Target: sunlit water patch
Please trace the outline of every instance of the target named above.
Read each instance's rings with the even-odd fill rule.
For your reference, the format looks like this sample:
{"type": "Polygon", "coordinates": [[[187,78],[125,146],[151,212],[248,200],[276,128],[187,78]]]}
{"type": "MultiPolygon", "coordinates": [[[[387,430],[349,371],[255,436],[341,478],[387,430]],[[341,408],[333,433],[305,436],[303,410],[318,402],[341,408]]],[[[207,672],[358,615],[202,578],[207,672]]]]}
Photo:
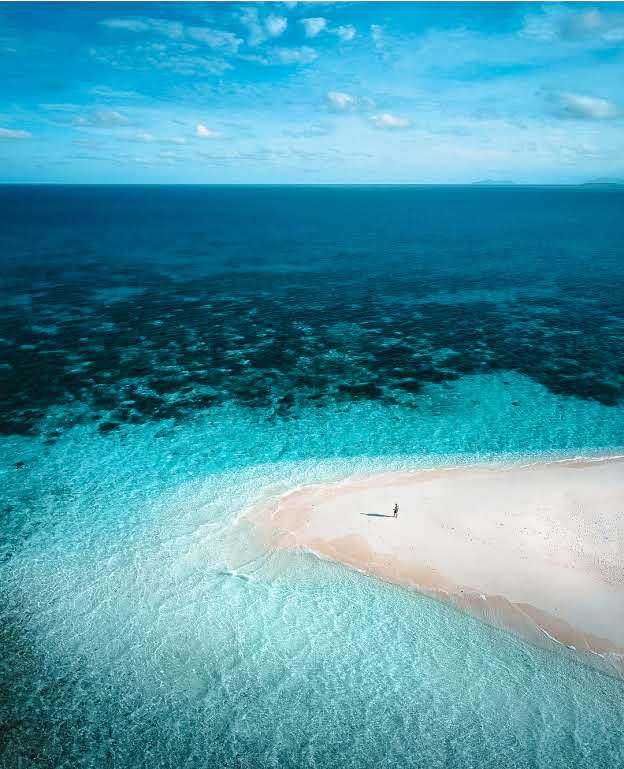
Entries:
{"type": "Polygon", "coordinates": [[[432,601],[304,555],[264,552],[233,522],[249,505],[297,485],[366,471],[517,456],[528,447],[537,454],[564,450],[592,454],[570,427],[574,423],[595,449],[614,444],[622,425],[610,407],[559,398],[527,380],[479,377],[449,386],[432,385],[418,410],[357,404],[342,411],[300,413],[296,420],[267,421],[233,404],[185,425],[147,423],[104,434],[94,426],[78,425],[47,446],[40,438],[4,438],[5,540],[2,565],[3,617],[8,653],[3,673],[8,687],[6,761],[31,752],[43,766],[243,766],[485,766],[568,767],[599,759],[601,767],[617,767],[624,757],[618,735],[624,727],[621,683],[557,655],[539,650],[432,601]],[[534,404],[523,415],[512,402],[534,404]]]}

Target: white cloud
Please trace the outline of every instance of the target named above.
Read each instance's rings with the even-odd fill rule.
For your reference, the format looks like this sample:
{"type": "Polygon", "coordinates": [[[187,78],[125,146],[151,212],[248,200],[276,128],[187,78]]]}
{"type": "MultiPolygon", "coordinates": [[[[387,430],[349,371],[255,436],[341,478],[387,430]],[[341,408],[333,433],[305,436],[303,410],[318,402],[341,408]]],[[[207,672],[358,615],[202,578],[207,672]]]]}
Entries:
{"type": "Polygon", "coordinates": [[[243,41],[233,33],[208,27],[187,27],[179,22],[153,18],[133,18],[123,19],[108,19],[101,22],[102,25],[110,29],[115,29],[133,32],[152,32],[176,41],[186,38],[208,45],[211,49],[224,50],[236,53],[243,41]]]}
{"type": "Polygon", "coordinates": [[[208,139],[216,139],[221,138],[221,134],[217,132],[212,130],[202,123],[197,123],[195,131],[196,135],[201,138],[208,139]]]}
{"type": "Polygon", "coordinates": [[[381,129],[395,130],[408,128],[410,125],[410,121],[406,118],[396,116],[390,113],[386,112],[374,115],[370,119],[374,126],[381,129]]]}
{"type": "Polygon", "coordinates": [[[278,16],[271,14],[265,20],[265,27],[268,33],[272,37],[278,37],[284,33],[288,24],[287,18],[278,16]]]}
{"type": "Polygon", "coordinates": [[[145,22],[139,19],[118,19],[114,18],[112,19],[101,20],[100,24],[110,29],[116,29],[137,32],[142,31],[146,31],[149,29],[149,25],[145,22]]]}
{"type": "Polygon", "coordinates": [[[131,32],[144,32],[151,31],[173,39],[179,39],[183,37],[184,33],[184,26],[179,22],[150,18],[113,18],[100,21],[101,25],[114,30],[123,30],[131,32]]]}
{"type": "Polygon", "coordinates": [[[315,37],[326,28],[327,22],[325,18],[321,17],[309,17],[300,20],[302,25],[303,25],[306,37],[311,38],[315,37]]]}
{"type": "Polygon", "coordinates": [[[73,125],[101,128],[127,126],[132,122],[124,115],[118,111],[105,109],[106,110],[97,110],[91,114],[86,116],[77,116],[72,121],[73,125]]]}
{"type": "Polygon", "coordinates": [[[176,40],[181,39],[184,35],[185,30],[183,25],[179,22],[162,20],[163,19],[143,19],[146,22],[151,30],[166,37],[176,40]]]}
{"type": "Polygon", "coordinates": [[[352,25],[341,25],[333,29],[328,30],[333,34],[337,35],[342,42],[348,42],[354,39],[357,33],[356,28],[352,25]]]}
{"type": "Polygon", "coordinates": [[[168,144],[181,145],[186,144],[186,139],[183,137],[171,137],[167,138],[162,138],[158,140],[159,143],[164,144],[168,144]]]}
{"type": "Polygon", "coordinates": [[[159,138],[150,133],[145,131],[141,131],[130,136],[118,137],[124,141],[128,141],[146,143],[167,144],[182,145],[186,143],[186,139],[183,137],[175,137],[159,138]]]}
{"type": "Polygon", "coordinates": [[[370,29],[371,35],[375,48],[379,50],[383,47],[383,29],[380,25],[376,24],[371,24],[370,29]]]}
{"type": "Polygon", "coordinates": [[[100,86],[94,86],[87,92],[91,95],[106,99],[132,99],[141,98],[141,96],[138,92],[132,91],[116,90],[105,85],[100,86]]]}
{"type": "Polygon", "coordinates": [[[354,109],[357,104],[357,99],[352,95],[344,92],[336,91],[330,91],[325,95],[329,106],[332,110],[339,111],[348,111],[354,109]]]}
{"type": "Polygon", "coordinates": [[[192,55],[182,54],[180,55],[171,54],[163,56],[153,55],[145,61],[153,68],[172,71],[182,75],[200,75],[207,72],[211,74],[220,75],[232,68],[231,64],[222,58],[211,58],[201,55],[192,55]]]}
{"type": "Polygon", "coordinates": [[[204,43],[213,49],[219,49],[228,51],[235,54],[244,41],[233,33],[207,27],[191,27],[187,29],[188,38],[204,43]]]}
{"type": "Polygon", "coordinates": [[[581,37],[601,32],[604,25],[604,21],[602,13],[594,8],[578,12],[574,11],[570,14],[563,17],[561,27],[564,34],[570,37],[581,37]]]}
{"type": "Polygon", "coordinates": [[[13,129],[0,128],[0,139],[15,139],[19,140],[32,138],[32,134],[28,131],[13,129]]]}
{"type": "Polygon", "coordinates": [[[565,115],[577,118],[593,120],[598,120],[611,119],[617,117],[621,114],[620,111],[615,104],[605,99],[567,92],[560,94],[560,105],[565,115]]]}
{"type": "Polygon", "coordinates": [[[260,23],[258,11],[256,7],[246,7],[243,8],[239,17],[241,24],[247,29],[248,35],[248,43],[253,46],[260,44],[266,39],[265,31],[260,23]]]}
{"type": "Polygon", "coordinates": [[[244,7],[238,18],[243,26],[247,29],[249,45],[255,46],[261,44],[269,37],[279,37],[284,33],[288,25],[288,21],[285,17],[272,14],[261,21],[257,7],[244,7]]]}
{"type": "Polygon", "coordinates": [[[358,97],[348,93],[339,91],[329,91],[326,95],[326,100],[329,107],[332,111],[343,112],[357,110],[366,112],[375,108],[375,101],[369,97],[358,97]]]}
{"type": "Polygon", "coordinates": [[[278,59],[282,64],[309,64],[317,58],[317,52],[312,48],[307,46],[303,46],[298,48],[277,48],[275,52],[278,59]]]}
{"type": "Polygon", "coordinates": [[[624,16],[620,13],[605,13],[596,8],[583,9],[579,10],[571,7],[557,4],[550,6],[543,6],[538,13],[530,13],[525,16],[521,32],[523,36],[546,42],[559,39],[569,41],[584,41],[596,44],[621,42],[624,38],[624,16]]]}

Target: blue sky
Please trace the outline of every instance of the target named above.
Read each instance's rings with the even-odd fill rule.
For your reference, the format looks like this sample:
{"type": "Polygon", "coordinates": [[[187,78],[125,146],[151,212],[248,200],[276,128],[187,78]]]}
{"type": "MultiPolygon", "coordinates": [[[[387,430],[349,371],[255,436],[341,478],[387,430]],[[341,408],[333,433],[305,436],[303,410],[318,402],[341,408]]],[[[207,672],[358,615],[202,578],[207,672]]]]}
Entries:
{"type": "Polygon", "coordinates": [[[624,4],[452,3],[0,3],[0,182],[215,183],[460,183],[490,178],[532,183],[576,182],[599,176],[624,176],[624,4]]]}

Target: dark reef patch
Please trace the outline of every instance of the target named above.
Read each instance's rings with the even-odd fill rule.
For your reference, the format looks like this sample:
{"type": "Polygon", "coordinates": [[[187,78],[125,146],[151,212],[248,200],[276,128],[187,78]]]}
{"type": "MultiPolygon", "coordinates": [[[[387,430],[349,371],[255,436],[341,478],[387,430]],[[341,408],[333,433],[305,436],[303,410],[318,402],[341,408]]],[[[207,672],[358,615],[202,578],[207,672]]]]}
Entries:
{"type": "MultiPolygon", "coordinates": [[[[526,375],[557,394],[594,400],[612,406],[624,396],[624,282],[600,288],[600,303],[580,303],[577,287],[568,287],[549,299],[548,308],[533,305],[530,295],[516,297],[510,302],[465,301],[455,305],[426,301],[433,285],[389,282],[377,277],[377,298],[371,298],[366,287],[350,284],[347,302],[344,286],[353,276],[308,276],[308,286],[302,288],[272,275],[271,292],[258,290],[259,275],[239,279],[233,296],[233,278],[227,275],[188,282],[174,281],[142,269],[134,278],[145,283],[145,292],[105,305],[92,303],[90,293],[72,285],[39,290],[27,309],[3,305],[0,334],[4,338],[0,433],[29,434],[51,407],[79,402],[110,417],[98,425],[102,433],[113,431],[122,423],[184,418],[227,400],[285,415],[302,402],[415,399],[424,385],[454,381],[465,375],[511,370],[526,375]],[[33,330],[51,320],[58,329],[54,335],[33,330]],[[323,312],[316,308],[323,294],[323,312]]],[[[32,286],[41,277],[22,270],[22,280],[32,286]]]]}
{"type": "MultiPolygon", "coordinates": [[[[183,208],[176,197],[176,220],[163,207],[171,192],[126,192],[128,207],[110,220],[100,208],[106,192],[35,191],[24,188],[22,196],[45,196],[52,213],[20,223],[14,198],[0,191],[4,209],[0,243],[4,264],[0,301],[0,434],[28,435],[41,430],[42,419],[52,408],[81,406],[98,415],[100,432],[112,432],[121,424],[187,418],[228,400],[284,418],[306,404],[324,406],[365,400],[416,405],[423,387],[477,374],[512,371],[529,377],[555,394],[615,405],[624,399],[624,278],[620,208],[608,193],[570,197],[568,192],[529,191],[499,192],[339,191],[317,217],[293,206],[292,196],[303,195],[318,203],[318,192],[238,191],[254,216],[242,226],[228,191],[179,192],[199,206],[197,210],[183,208]],[[477,219],[484,199],[497,206],[502,196],[514,201],[485,223],[477,219]],[[589,215],[577,226],[570,222],[571,201],[589,215]]],[[[46,438],[58,438],[48,423],[46,438]]]]}

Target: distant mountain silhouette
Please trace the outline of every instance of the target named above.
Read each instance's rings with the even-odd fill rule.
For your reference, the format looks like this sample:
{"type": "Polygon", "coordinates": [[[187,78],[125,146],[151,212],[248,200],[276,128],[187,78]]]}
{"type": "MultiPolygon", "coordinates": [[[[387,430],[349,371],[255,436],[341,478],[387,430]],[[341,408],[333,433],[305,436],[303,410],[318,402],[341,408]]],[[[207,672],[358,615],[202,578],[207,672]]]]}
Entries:
{"type": "Polygon", "coordinates": [[[582,186],[614,185],[615,186],[620,185],[624,185],[624,178],[601,177],[584,182],[582,186]]]}

